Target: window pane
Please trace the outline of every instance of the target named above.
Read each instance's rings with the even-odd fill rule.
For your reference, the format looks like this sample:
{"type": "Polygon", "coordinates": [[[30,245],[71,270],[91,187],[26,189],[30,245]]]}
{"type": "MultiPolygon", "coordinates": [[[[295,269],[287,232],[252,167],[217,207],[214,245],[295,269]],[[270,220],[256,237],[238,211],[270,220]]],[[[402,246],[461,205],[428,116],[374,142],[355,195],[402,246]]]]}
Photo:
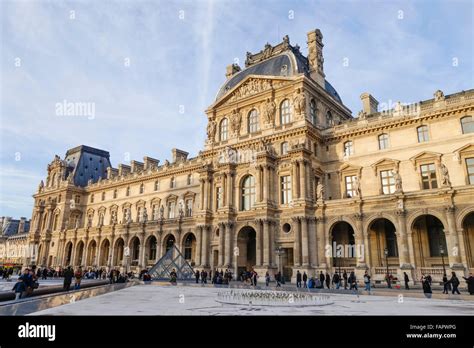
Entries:
{"type": "Polygon", "coordinates": [[[463,134],[474,133],[474,121],[472,116],[466,116],[461,119],[462,130],[463,134]]]}

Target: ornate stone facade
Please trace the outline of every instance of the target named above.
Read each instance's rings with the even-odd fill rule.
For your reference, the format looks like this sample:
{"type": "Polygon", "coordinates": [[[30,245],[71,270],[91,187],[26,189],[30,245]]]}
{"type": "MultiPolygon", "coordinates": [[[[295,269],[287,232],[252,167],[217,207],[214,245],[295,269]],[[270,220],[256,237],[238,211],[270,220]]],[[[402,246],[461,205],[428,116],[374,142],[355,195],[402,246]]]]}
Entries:
{"type": "Polygon", "coordinates": [[[296,270],[305,271],[310,275],[323,271],[354,270],[360,275],[367,269],[375,280],[382,280],[387,270],[400,278],[405,271],[414,279],[419,279],[422,272],[430,273],[436,281],[442,276],[443,269],[463,272],[474,271],[474,140],[473,136],[474,90],[444,96],[440,90],[435,93],[435,98],[411,105],[398,104],[392,109],[379,113],[376,99],[365,92],[361,97],[364,110],[354,119],[324,75],[321,31],[308,32],[309,57],[304,57],[297,46],[290,45],[288,36],[277,46],[266,45],[264,50],[254,55],[248,52],[245,70],[235,65],[226,71],[227,80],[213,103],[206,111],[208,120],[206,145],[197,157],[188,159],[186,152],[175,149],[173,161],[159,165],[159,161],[149,157],[112,169],[107,152],[83,146],[69,150],[64,161],[57,156],[48,167],[46,184],[41,183],[36,194],[29,243],[38,247],[38,257],[27,261],[50,266],[75,266],[124,267],[138,270],[153,265],[174,243],[197,269],[233,268],[235,272],[254,267],[261,276],[267,271],[272,274],[281,269],[287,277],[294,277],[296,270]]]}

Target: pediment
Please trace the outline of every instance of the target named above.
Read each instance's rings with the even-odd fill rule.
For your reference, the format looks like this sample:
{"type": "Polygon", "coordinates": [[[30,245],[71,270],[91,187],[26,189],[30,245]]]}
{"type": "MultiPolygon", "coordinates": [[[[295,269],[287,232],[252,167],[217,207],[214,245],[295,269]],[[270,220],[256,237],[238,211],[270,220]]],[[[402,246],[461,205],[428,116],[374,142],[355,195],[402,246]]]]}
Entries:
{"type": "Polygon", "coordinates": [[[377,175],[378,169],[381,168],[397,168],[398,171],[400,161],[398,160],[391,159],[387,158],[383,158],[376,162],[371,165],[374,171],[374,174],[377,175]]]}
{"type": "Polygon", "coordinates": [[[469,157],[473,155],[474,155],[474,144],[472,143],[464,145],[460,148],[459,148],[454,151],[453,152],[455,156],[459,163],[461,162],[462,157],[469,157]]]}
{"type": "Polygon", "coordinates": [[[141,200],[137,201],[135,205],[136,205],[136,207],[144,206],[146,203],[145,201],[140,199],[141,200]]]}
{"type": "Polygon", "coordinates": [[[442,154],[440,153],[428,151],[424,151],[410,158],[410,160],[416,169],[417,163],[427,160],[440,161],[442,156],[442,154]]]}
{"type": "Polygon", "coordinates": [[[196,194],[195,192],[190,191],[186,191],[183,195],[183,197],[188,198],[194,198],[196,194]]]}
{"type": "Polygon", "coordinates": [[[346,163],[340,166],[338,171],[340,172],[338,173],[347,172],[355,172],[360,176],[362,171],[362,167],[360,166],[353,165],[346,163]]]}
{"type": "Polygon", "coordinates": [[[281,77],[258,75],[249,75],[234,87],[228,91],[226,93],[222,98],[214,103],[210,108],[214,108],[220,106],[232,103],[245,98],[280,87],[288,83],[294,79],[290,77],[281,77]]]}
{"type": "Polygon", "coordinates": [[[177,200],[178,198],[179,197],[173,194],[169,194],[169,195],[165,197],[165,201],[168,202],[168,201],[177,200]]]}

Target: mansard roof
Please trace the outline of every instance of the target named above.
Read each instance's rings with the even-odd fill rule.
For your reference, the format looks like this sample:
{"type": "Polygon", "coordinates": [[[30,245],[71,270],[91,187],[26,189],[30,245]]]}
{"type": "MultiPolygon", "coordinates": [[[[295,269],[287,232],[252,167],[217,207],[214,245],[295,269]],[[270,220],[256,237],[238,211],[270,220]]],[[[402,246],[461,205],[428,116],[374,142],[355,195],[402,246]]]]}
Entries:
{"type": "MultiPolygon", "coordinates": [[[[289,44],[289,40],[286,36],[281,44],[274,46],[267,44],[264,50],[256,54],[247,53],[246,68],[234,74],[231,78],[226,81],[217,94],[216,101],[222,98],[225,94],[236,86],[248,76],[253,75],[287,77],[303,74],[309,78],[310,76],[310,70],[308,60],[300,51],[298,45],[294,46],[289,44]]],[[[325,90],[338,102],[342,104],[342,101],[336,89],[325,79],[325,90]]]]}

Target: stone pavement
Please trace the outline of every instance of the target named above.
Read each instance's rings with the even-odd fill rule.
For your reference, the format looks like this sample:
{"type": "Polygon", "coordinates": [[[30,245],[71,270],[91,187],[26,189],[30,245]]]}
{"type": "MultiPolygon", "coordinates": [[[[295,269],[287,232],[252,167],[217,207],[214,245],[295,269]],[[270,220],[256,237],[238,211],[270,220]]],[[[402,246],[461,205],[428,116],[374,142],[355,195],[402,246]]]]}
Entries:
{"type": "Polygon", "coordinates": [[[333,304],[322,306],[300,307],[255,306],[235,305],[224,305],[215,301],[218,292],[227,290],[210,287],[182,286],[174,286],[167,283],[158,284],[138,285],[125,289],[34,313],[31,315],[206,315],[333,315],[474,315],[474,301],[416,298],[404,297],[400,303],[398,295],[388,296],[341,294],[330,294],[333,304]]]}

